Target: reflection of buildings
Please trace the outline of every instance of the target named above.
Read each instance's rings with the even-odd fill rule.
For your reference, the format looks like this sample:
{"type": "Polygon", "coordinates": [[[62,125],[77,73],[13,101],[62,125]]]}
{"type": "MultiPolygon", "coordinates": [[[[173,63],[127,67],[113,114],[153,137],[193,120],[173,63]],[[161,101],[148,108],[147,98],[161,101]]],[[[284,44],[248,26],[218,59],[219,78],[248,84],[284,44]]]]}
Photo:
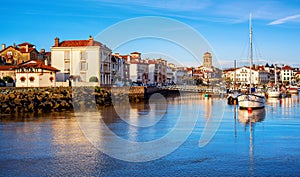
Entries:
{"type": "Polygon", "coordinates": [[[206,98],[208,97],[204,98],[204,116],[206,119],[210,119],[211,117],[212,111],[211,113],[212,109],[212,98],[206,98]]]}

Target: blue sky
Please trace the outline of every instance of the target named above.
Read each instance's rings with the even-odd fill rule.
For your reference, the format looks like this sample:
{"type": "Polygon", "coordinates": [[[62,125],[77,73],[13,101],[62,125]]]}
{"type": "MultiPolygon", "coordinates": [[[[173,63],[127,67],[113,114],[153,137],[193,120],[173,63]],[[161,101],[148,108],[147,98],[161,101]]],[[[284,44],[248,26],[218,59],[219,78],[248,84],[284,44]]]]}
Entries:
{"type": "MultiPolygon", "coordinates": [[[[0,32],[0,43],[4,43],[9,46],[15,43],[29,42],[35,44],[38,49],[44,48],[48,51],[53,44],[56,36],[62,40],[81,39],[87,39],[89,35],[95,36],[105,29],[115,24],[127,19],[145,16],[154,16],[165,17],[177,20],[192,27],[198,32],[208,41],[221,64],[230,66],[235,58],[241,64],[248,56],[248,25],[249,13],[252,12],[253,16],[254,44],[255,62],[288,63],[292,65],[300,65],[300,1],[296,0],[191,0],[187,1],[183,0],[175,0],[171,1],[161,0],[157,1],[129,0],[85,0],[19,1],[15,1],[5,1],[1,2],[0,12],[2,21],[0,32]]],[[[144,52],[142,45],[128,45],[132,48],[124,48],[113,52],[128,53],[135,51],[144,52]]]]}

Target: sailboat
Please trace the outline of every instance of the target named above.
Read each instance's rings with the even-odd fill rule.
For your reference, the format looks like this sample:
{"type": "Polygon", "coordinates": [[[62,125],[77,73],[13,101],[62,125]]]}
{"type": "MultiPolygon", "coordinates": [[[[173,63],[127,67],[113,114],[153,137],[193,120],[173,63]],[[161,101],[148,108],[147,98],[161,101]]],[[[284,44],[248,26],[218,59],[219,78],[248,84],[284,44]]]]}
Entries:
{"type": "Polygon", "coordinates": [[[275,68],[274,72],[275,76],[275,85],[272,87],[268,89],[267,94],[268,98],[280,98],[281,94],[277,84],[277,72],[276,65],[275,63],[275,68]]]}
{"type": "Polygon", "coordinates": [[[239,108],[242,109],[260,109],[265,107],[265,97],[254,93],[252,93],[252,88],[251,90],[252,81],[251,83],[252,77],[253,54],[252,41],[252,14],[250,14],[250,77],[249,82],[250,80],[250,86],[249,93],[241,94],[243,95],[238,96],[238,100],[239,108]]]}

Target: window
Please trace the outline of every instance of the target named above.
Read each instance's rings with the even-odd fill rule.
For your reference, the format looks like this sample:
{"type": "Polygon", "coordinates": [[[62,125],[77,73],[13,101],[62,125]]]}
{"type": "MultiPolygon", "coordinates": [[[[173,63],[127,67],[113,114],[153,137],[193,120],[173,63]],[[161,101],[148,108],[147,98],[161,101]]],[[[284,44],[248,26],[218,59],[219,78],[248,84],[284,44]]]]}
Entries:
{"type": "Polygon", "coordinates": [[[54,78],[52,77],[49,78],[50,82],[53,82],[54,78]]]}
{"type": "Polygon", "coordinates": [[[87,63],[85,62],[80,62],[80,71],[86,71],[88,66],[87,67],[87,63]]]}
{"type": "Polygon", "coordinates": [[[86,58],[87,53],[85,51],[81,51],[80,53],[81,57],[81,60],[86,60],[87,56],[86,58]]]}
{"type": "Polygon", "coordinates": [[[70,61],[65,61],[64,66],[64,71],[70,71],[70,61]]]}
{"type": "Polygon", "coordinates": [[[31,77],[29,78],[30,82],[34,82],[35,78],[33,77],[31,77]]]}
{"type": "Polygon", "coordinates": [[[22,77],[20,78],[21,82],[25,82],[26,78],[24,77],[22,77]]]}
{"type": "Polygon", "coordinates": [[[64,51],[64,58],[65,60],[69,60],[70,58],[70,51],[64,51]]]}

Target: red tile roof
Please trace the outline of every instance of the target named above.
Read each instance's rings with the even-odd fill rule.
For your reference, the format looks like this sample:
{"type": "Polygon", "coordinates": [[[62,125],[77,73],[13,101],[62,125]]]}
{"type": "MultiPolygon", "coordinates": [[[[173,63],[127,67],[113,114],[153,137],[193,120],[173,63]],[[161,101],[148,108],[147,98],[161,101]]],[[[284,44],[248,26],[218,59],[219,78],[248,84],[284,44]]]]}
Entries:
{"type": "Polygon", "coordinates": [[[28,48],[28,52],[26,52],[26,48],[15,48],[15,49],[20,51],[22,53],[30,53],[35,50],[37,49],[34,48],[28,48]]]}
{"type": "Polygon", "coordinates": [[[18,66],[12,65],[0,65],[0,70],[3,71],[7,71],[11,70],[12,71],[16,69],[17,67],[18,69],[18,66]]]}
{"type": "Polygon", "coordinates": [[[67,40],[60,42],[58,47],[77,47],[92,46],[99,46],[103,45],[101,43],[97,41],[83,40],[67,40]]]}
{"type": "Polygon", "coordinates": [[[28,47],[33,47],[34,45],[27,42],[24,42],[24,43],[17,45],[20,46],[24,46],[28,45],[28,47]]]}
{"type": "Polygon", "coordinates": [[[158,62],[154,60],[149,60],[148,63],[151,64],[158,64],[158,62]]]}
{"type": "MultiPolygon", "coordinates": [[[[9,48],[12,48],[21,52],[22,53],[29,53],[37,49],[33,48],[28,48],[28,52],[26,52],[26,48],[20,48],[12,46],[9,46],[4,49],[0,51],[0,53],[4,51],[9,48]]],[[[38,51],[37,52],[38,54],[38,51]]]]}
{"type": "Polygon", "coordinates": [[[293,69],[289,66],[287,65],[283,67],[282,66],[282,70],[291,70],[293,69]]]}
{"type": "Polygon", "coordinates": [[[51,66],[45,65],[44,62],[36,60],[29,60],[29,61],[22,63],[18,65],[18,68],[23,68],[23,67],[27,68],[30,67],[39,69],[43,69],[53,71],[59,71],[58,69],[51,66]]]}

